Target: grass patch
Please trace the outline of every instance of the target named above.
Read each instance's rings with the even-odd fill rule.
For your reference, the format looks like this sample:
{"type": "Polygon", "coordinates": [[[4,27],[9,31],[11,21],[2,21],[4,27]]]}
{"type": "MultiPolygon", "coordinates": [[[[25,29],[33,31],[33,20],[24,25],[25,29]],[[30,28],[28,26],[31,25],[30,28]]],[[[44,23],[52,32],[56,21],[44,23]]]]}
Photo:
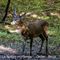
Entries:
{"type": "Polygon", "coordinates": [[[0,40],[4,40],[8,41],[11,40],[9,41],[14,41],[18,42],[22,40],[22,36],[19,34],[14,33],[14,34],[9,33],[6,31],[4,31],[0,30],[0,40]]]}

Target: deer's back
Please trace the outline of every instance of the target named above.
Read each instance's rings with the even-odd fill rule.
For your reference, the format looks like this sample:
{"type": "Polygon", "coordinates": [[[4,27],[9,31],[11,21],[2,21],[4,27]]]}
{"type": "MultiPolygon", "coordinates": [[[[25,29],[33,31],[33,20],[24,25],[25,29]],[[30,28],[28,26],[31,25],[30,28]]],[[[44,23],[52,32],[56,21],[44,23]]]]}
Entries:
{"type": "Polygon", "coordinates": [[[48,26],[48,22],[47,22],[43,20],[35,20],[37,21],[28,22],[28,28],[30,32],[32,35],[36,35],[36,36],[42,33],[44,29],[45,26],[48,26]]]}

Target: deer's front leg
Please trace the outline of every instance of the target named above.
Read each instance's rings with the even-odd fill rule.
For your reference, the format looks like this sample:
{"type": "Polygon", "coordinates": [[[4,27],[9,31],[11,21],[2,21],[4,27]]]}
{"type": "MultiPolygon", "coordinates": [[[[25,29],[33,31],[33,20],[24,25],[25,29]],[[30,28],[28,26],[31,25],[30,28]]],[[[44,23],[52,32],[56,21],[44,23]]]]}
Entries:
{"type": "Polygon", "coordinates": [[[32,56],[32,50],[33,38],[30,38],[30,56],[32,56]]]}
{"type": "Polygon", "coordinates": [[[25,47],[27,38],[24,37],[23,46],[22,50],[22,54],[24,54],[25,47]]]}
{"type": "Polygon", "coordinates": [[[44,32],[44,34],[46,42],[46,56],[48,56],[48,36],[46,32],[44,32]]]}

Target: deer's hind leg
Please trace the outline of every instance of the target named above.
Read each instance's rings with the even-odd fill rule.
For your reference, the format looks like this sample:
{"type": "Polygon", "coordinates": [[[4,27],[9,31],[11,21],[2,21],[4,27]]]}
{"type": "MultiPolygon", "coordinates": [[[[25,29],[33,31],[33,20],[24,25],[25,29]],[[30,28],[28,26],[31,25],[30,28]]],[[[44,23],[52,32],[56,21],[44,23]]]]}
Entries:
{"type": "MultiPolygon", "coordinates": [[[[48,55],[48,35],[44,32],[43,34],[38,37],[40,37],[42,41],[41,46],[39,52],[41,52],[43,44],[43,43],[46,39],[46,54],[42,54],[43,55],[49,56],[48,55]]],[[[42,53],[38,53],[38,55],[42,55],[40,54],[42,53]]]]}
{"type": "Polygon", "coordinates": [[[30,38],[30,56],[32,56],[32,50],[33,38],[30,38]]]}
{"type": "Polygon", "coordinates": [[[39,35],[39,36],[41,39],[41,46],[39,52],[41,52],[43,45],[44,41],[44,37],[41,35],[43,34],[39,35]]]}
{"type": "Polygon", "coordinates": [[[43,45],[45,39],[44,38],[42,34],[39,35],[39,36],[41,39],[41,44],[40,48],[39,53],[36,54],[40,55],[43,54],[41,52],[43,45]]]}

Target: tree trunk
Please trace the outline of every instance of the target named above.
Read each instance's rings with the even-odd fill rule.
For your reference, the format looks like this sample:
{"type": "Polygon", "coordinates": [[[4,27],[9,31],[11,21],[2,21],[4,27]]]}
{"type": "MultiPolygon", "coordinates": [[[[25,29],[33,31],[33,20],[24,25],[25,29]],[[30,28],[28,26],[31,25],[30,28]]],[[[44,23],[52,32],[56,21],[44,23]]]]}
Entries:
{"type": "Polygon", "coordinates": [[[10,3],[11,0],[8,0],[5,11],[5,14],[2,20],[2,23],[5,23],[5,19],[6,19],[9,7],[10,3]]]}

